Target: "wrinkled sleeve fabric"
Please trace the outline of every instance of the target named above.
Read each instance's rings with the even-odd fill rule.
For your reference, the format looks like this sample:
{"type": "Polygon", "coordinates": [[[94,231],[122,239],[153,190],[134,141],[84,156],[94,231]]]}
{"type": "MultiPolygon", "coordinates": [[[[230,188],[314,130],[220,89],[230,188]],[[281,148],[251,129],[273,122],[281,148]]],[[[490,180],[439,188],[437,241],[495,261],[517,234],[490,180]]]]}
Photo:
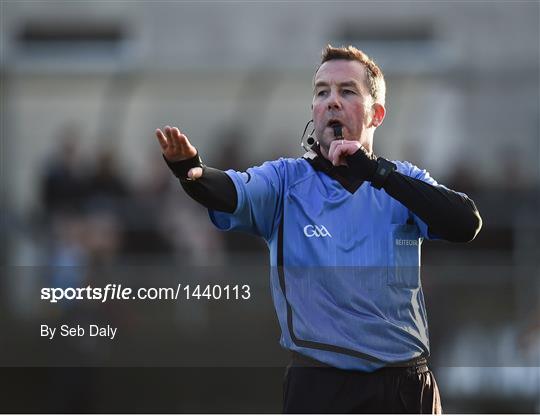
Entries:
{"type": "Polygon", "coordinates": [[[401,163],[396,171],[389,176],[384,186],[385,191],[408,208],[423,237],[429,239],[442,239],[454,242],[465,242],[473,240],[481,228],[482,222],[479,213],[473,201],[465,194],[457,192],[437,183],[426,170],[421,169],[409,163],[401,163]]]}
{"type": "Polygon", "coordinates": [[[232,181],[236,189],[237,203],[234,212],[230,213],[209,209],[209,215],[212,222],[218,229],[226,231],[241,231],[265,238],[268,242],[274,232],[279,220],[280,206],[283,191],[281,161],[265,162],[262,166],[250,168],[245,173],[231,170],[225,171],[232,181]]]}
{"type": "Polygon", "coordinates": [[[208,208],[231,213],[236,209],[237,201],[236,189],[230,177],[224,172],[220,170],[204,166],[203,175],[200,179],[194,181],[184,180],[180,180],[181,185],[186,193],[193,199],[208,208]]]}

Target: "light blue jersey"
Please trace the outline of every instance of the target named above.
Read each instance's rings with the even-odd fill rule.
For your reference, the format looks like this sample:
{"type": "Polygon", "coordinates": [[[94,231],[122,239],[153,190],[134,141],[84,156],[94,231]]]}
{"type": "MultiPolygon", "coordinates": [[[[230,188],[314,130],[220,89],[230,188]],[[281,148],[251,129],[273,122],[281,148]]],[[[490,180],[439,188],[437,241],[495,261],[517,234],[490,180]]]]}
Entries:
{"type": "MultiPolygon", "coordinates": [[[[353,194],[325,173],[315,170],[306,159],[280,159],[249,169],[245,172],[227,171],[237,190],[238,204],[233,214],[210,210],[211,221],[220,229],[243,231],[265,238],[270,251],[272,296],[282,332],[281,346],[338,368],[371,371],[386,365],[429,355],[428,325],[420,277],[420,251],[423,238],[429,238],[427,225],[404,206],[384,191],[373,188],[369,182],[364,182],[353,194]]],[[[437,185],[428,173],[407,162],[394,161],[399,173],[437,185]]]]}

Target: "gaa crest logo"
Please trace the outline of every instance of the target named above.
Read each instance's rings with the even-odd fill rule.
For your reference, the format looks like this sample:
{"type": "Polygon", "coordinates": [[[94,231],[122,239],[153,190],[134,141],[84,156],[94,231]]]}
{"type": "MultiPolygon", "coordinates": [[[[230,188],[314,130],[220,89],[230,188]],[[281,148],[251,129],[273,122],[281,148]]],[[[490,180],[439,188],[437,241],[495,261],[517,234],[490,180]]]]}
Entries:
{"type": "Polygon", "coordinates": [[[309,238],[316,237],[318,238],[323,237],[328,237],[332,238],[332,236],[325,226],[321,225],[316,225],[308,224],[310,225],[306,225],[303,229],[304,235],[309,238]]]}

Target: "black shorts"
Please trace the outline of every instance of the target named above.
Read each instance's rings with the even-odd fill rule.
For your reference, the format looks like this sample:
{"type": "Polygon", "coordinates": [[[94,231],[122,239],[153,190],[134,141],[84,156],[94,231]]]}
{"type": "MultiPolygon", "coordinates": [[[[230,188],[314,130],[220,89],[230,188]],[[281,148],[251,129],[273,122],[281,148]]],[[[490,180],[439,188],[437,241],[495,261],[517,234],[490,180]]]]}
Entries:
{"type": "Polygon", "coordinates": [[[438,388],[433,374],[429,369],[425,360],[416,363],[408,367],[386,367],[371,373],[333,368],[295,353],[292,362],[287,368],[284,381],[283,412],[288,413],[429,413],[438,414],[442,413],[441,403],[438,388]]]}

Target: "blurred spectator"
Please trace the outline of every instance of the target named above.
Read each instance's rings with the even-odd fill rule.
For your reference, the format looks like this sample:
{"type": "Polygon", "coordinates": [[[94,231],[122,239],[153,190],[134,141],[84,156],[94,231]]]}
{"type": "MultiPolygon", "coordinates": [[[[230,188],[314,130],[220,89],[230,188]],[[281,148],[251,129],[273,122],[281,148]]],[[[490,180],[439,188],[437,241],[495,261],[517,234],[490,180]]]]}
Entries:
{"type": "Polygon", "coordinates": [[[140,182],[135,184],[132,196],[129,202],[129,208],[124,213],[124,219],[126,223],[124,253],[130,255],[135,254],[142,255],[170,254],[173,250],[173,245],[167,232],[162,232],[159,227],[160,218],[165,210],[164,206],[170,194],[171,177],[162,165],[162,158],[150,153],[151,157],[143,170],[147,173],[140,182]]]}
{"type": "Polygon", "coordinates": [[[240,121],[236,122],[233,121],[225,125],[219,126],[216,130],[216,146],[212,160],[212,165],[221,170],[232,169],[244,171],[251,166],[253,161],[246,156],[250,153],[245,150],[248,143],[247,138],[249,134],[246,127],[240,121]]]}
{"type": "Polygon", "coordinates": [[[114,152],[111,148],[104,148],[99,151],[97,157],[96,166],[89,176],[87,183],[87,209],[90,211],[103,210],[109,212],[113,212],[120,214],[120,206],[129,195],[127,186],[124,180],[119,173],[118,162],[114,152]]]}
{"type": "Polygon", "coordinates": [[[85,183],[82,166],[79,157],[79,129],[77,125],[73,124],[68,124],[62,127],[59,136],[60,145],[57,154],[53,155],[46,165],[41,188],[42,194],[42,201],[47,215],[53,215],[60,212],[76,212],[80,210],[85,193],[85,183]]]}
{"type": "Polygon", "coordinates": [[[85,222],[78,216],[66,215],[59,218],[54,222],[52,230],[52,240],[50,256],[48,263],[52,268],[50,285],[54,287],[75,287],[80,286],[84,283],[85,275],[83,268],[88,264],[88,251],[85,237],[87,229],[85,222]]]}

